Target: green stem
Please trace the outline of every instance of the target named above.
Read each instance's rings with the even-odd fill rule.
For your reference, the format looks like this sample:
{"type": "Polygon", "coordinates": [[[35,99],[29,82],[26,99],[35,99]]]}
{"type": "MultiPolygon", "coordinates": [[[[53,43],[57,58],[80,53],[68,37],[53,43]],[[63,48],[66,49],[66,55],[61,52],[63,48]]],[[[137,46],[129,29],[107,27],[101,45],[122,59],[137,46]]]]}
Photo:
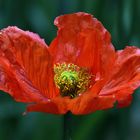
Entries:
{"type": "Polygon", "coordinates": [[[71,123],[72,117],[71,119],[71,114],[69,111],[68,113],[64,115],[64,129],[63,140],[72,140],[71,137],[71,123]]]}

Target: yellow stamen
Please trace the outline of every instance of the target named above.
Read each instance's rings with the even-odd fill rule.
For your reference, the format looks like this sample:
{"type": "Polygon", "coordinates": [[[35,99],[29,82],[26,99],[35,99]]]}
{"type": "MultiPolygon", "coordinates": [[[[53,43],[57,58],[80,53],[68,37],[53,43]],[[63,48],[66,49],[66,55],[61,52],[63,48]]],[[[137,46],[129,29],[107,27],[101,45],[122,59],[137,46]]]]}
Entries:
{"type": "Polygon", "coordinates": [[[54,66],[54,74],[55,72],[54,80],[56,85],[60,90],[61,96],[71,96],[69,97],[73,98],[77,96],[88,89],[86,88],[89,88],[90,84],[91,76],[85,68],[81,68],[76,65],[72,64],[68,64],[64,63],[60,64],[59,63],[55,65],[54,66]]]}

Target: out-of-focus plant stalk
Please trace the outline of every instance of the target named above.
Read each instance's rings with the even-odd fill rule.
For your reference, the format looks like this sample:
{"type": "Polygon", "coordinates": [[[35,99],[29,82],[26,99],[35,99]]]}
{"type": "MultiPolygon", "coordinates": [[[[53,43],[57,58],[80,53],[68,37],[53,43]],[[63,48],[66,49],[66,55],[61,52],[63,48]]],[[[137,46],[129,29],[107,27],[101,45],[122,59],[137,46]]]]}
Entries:
{"type": "Polygon", "coordinates": [[[64,129],[63,140],[72,140],[71,135],[71,128],[72,118],[71,117],[72,115],[69,111],[68,113],[64,115],[64,129]]]}

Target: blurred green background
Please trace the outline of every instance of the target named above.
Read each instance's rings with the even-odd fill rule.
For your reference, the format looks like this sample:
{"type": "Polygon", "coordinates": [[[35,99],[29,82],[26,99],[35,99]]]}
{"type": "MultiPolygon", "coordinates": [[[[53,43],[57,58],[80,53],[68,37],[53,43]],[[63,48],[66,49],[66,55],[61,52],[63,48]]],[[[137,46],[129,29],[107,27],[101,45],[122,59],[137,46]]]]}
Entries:
{"type": "MultiPolygon", "coordinates": [[[[56,35],[56,28],[53,24],[54,18],[59,15],[69,13],[81,11],[87,12],[92,14],[102,22],[105,27],[109,30],[112,35],[112,41],[116,49],[121,49],[128,45],[133,45],[140,46],[140,0],[0,0],[0,27],[1,29],[10,25],[15,25],[22,29],[37,32],[40,36],[46,40],[48,45],[56,35]]],[[[72,140],[140,140],[140,94],[138,94],[140,91],[138,89],[134,95],[133,103],[129,107],[121,109],[117,109],[115,108],[104,111],[99,111],[95,113],[89,115],[83,116],[73,116],[72,123],[72,140]]],[[[63,134],[63,115],[54,115],[39,113],[30,113],[24,117],[22,114],[25,110],[26,105],[21,103],[17,103],[11,99],[9,95],[1,92],[0,97],[0,140],[62,140],[63,134]]]]}

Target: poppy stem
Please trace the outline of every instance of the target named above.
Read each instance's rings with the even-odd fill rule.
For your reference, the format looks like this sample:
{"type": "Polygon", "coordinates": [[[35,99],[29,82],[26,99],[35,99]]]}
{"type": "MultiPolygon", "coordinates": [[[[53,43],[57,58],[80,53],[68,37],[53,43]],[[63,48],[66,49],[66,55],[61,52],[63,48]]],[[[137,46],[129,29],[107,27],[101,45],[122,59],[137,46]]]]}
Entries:
{"type": "Polygon", "coordinates": [[[72,117],[71,119],[71,114],[69,111],[68,113],[64,115],[64,129],[63,140],[72,140],[71,137],[71,123],[72,117]]]}

